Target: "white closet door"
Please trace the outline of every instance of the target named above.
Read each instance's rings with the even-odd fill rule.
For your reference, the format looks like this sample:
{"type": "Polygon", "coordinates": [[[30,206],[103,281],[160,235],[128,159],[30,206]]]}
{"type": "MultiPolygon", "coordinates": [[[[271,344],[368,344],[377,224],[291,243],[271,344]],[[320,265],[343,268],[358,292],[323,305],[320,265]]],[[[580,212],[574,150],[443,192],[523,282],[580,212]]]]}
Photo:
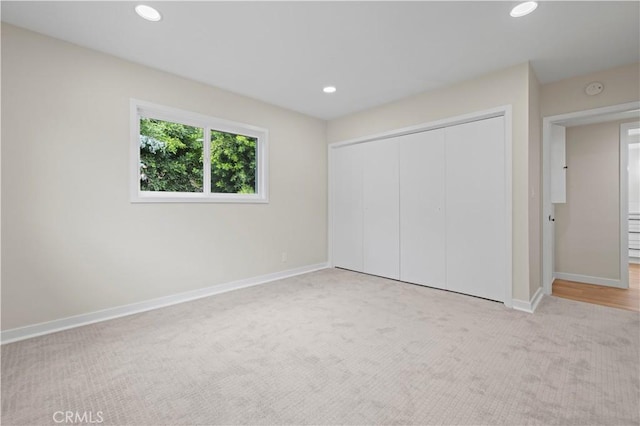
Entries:
{"type": "Polygon", "coordinates": [[[450,127],[445,132],[446,172],[446,269],[448,289],[493,300],[504,301],[506,285],[506,235],[504,121],[503,116],[450,127]]]}
{"type": "Polygon", "coordinates": [[[445,149],[444,128],[400,137],[400,280],[445,289],[446,285],[445,263],[445,149]]]}
{"type": "Polygon", "coordinates": [[[364,213],[364,272],[394,279],[399,279],[399,192],[398,159],[398,138],[393,138],[363,144],[363,191],[364,213]]]}
{"type": "Polygon", "coordinates": [[[362,145],[356,145],[332,149],[332,181],[333,227],[332,256],[334,266],[357,271],[363,271],[363,205],[362,182],[363,176],[362,145]]]}

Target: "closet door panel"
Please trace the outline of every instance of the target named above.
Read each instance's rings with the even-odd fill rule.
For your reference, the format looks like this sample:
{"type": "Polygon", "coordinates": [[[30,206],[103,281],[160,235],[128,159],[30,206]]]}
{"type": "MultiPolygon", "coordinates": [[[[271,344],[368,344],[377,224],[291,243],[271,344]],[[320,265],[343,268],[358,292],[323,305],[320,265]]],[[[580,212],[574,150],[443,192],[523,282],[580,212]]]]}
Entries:
{"type": "Polygon", "coordinates": [[[399,279],[399,187],[398,164],[398,138],[391,138],[363,144],[363,185],[364,219],[364,272],[394,279],[399,279]]]}
{"type": "Polygon", "coordinates": [[[332,149],[332,182],[333,226],[332,256],[334,266],[357,271],[363,271],[363,199],[362,188],[363,170],[362,147],[358,145],[343,147],[332,149]]]}
{"type": "Polygon", "coordinates": [[[400,137],[400,280],[438,288],[446,288],[445,261],[445,159],[444,128],[400,137]]]}
{"type": "Polygon", "coordinates": [[[448,289],[459,292],[504,302],[506,285],[505,273],[506,263],[506,236],[504,118],[498,117],[464,124],[447,128],[445,132],[446,180],[446,270],[448,289]]]}

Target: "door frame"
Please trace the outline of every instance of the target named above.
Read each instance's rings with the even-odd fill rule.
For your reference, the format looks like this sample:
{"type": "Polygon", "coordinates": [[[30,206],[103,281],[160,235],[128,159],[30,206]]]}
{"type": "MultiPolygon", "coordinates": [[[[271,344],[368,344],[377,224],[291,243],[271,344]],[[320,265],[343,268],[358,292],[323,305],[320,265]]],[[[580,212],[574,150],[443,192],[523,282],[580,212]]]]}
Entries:
{"type": "MultiPolygon", "coordinates": [[[[632,121],[634,122],[622,123],[620,126],[620,187],[621,194],[620,195],[621,207],[620,211],[621,237],[620,241],[621,245],[621,253],[625,253],[623,257],[621,254],[621,272],[623,267],[627,271],[626,278],[626,289],[629,285],[628,279],[629,257],[629,231],[628,227],[629,223],[629,191],[628,187],[629,183],[629,174],[628,170],[629,164],[629,155],[630,145],[633,139],[627,132],[631,129],[640,128],[640,121],[632,121]]],[[[636,135],[635,139],[639,138],[636,135]]]]}
{"type": "MultiPolygon", "coordinates": [[[[543,186],[542,209],[542,268],[543,292],[549,296],[552,292],[552,284],[555,278],[554,257],[555,240],[554,229],[555,208],[550,199],[551,180],[550,176],[551,170],[550,166],[551,124],[563,125],[573,120],[594,118],[605,115],[634,111],[640,109],[640,101],[626,103],[545,117],[543,118],[542,163],[543,186]]],[[[623,200],[627,200],[628,194],[623,194],[623,185],[626,191],[627,186],[622,184],[623,180],[629,178],[622,176],[623,167],[626,174],[626,166],[627,152],[621,149],[620,153],[620,213],[621,219],[624,211],[628,210],[628,205],[622,206],[623,200]]],[[[626,289],[628,285],[628,266],[622,262],[625,258],[628,264],[628,250],[621,250],[620,259],[620,282],[626,289]]],[[[628,239],[628,234],[622,231],[627,227],[620,221],[620,239],[622,248],[623,241],[628,239]]]]}
{"type": "Polygon", "coordinates": [[[503,304],[509,308],[513,308],[513,258],[512,238],[513,232],[512,203],[512,142],[513,138],[512,123],[512,105],[504,105],[497,107],[419,124],[411,126],[328,144],[327,150],[328,170],[328,231],[327,242],[328,262],[331,267],[335,267],[333,259],[333,190],[334,182],[332,162],[334,150],[345,146],[385,139],[447,127],[500,116],[504,117],[504,122],[505,188],[505,223],[506,233],[505,237],[506,261],[504,275],[506,286],[503,304]]]}

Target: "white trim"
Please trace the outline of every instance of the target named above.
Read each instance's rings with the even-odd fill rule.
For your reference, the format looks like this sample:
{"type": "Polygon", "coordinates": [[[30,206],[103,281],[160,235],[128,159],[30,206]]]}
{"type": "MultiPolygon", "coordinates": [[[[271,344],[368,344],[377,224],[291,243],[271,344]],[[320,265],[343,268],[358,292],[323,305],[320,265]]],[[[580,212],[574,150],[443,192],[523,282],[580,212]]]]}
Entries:
{"type": "Polygon", "coordinates": [[[213,193],[207,194],[203,192],[194,193],[168,192],[140,191],[141,192],[131,199],[131,203],[257,203],[269,203],[268,198],[259,198],[254,194],[225,194],[213,193]]]}
{"type": "Polygon", "coordinates": [[[534,294],[530,301],[526,301],[515,299],[513,299],[513,309],[529,313],[534,313],[538,306],[544,295],[544,291],[543,291],[542,287],[539,287],[534,294]]]}
{"type": "Polygon", "coordinates": [[[130,136],[129,140],[130,152],[129,156],[130,162],[130,175],[129,179],[130,189],[130,200],[137,199],[140,185],[140,148],[139,144],[140,124],[138,117],[138,113],[137,106],[140,101],[131,98],[130,103],[130,136]],[[133,141],[139,141],[136,143],[133,141]]]}
{"type": "MultiPolygon", "coordinates": [[[[211,159],[211,129],[208,125],[203,128],[203,140],[209,143],[203,143],[203,159],[211,159]]],[[[210,165],[207,167],[203,167],[203,189],[202,193],[209,195],[211,194],[211,169],[210,165]]]]}
{"type": "Polygon", "coordinates": [[[268,184],[268,138],[268,130],[255,126],[214,117],[179,109],[130,98],[130,157],[131,161],[130,178],[130,202],[135,203],[230,203],[269,203],[268,184]],[[203,169],[203,191],[197,193],[140,191],[140,181],[139,118],[142,115],[172,122],[179,122],[186,125],[203,128],[204,132],[203,151],[203,158],[209,158],[210,148],[210,129],[257,138],[256,149],[256,194],[227,194],[210,192],[210,166],[206,160],[203,169]]]}
{"type": "Polygon", "coordinates": [[[207,115],[170,107],[142,100],[131,98],[131,106],[141,112],[151,114],[160,119],[170,121],[179,118],[183,124],[199,127],[204,127],[210,125],[221,131],[255,137],[259,137],[266,129],[254,125],[213,117],[207,115]]]}
{"type": "Polygon", "coordinates": [[[333,259],[333,225],[334,219],[332,206],[334,205],[333,199],[334,193],[332,189],[334,184],[333,171],[333,154],[332,147],[330,144],[327,148],[327,171],[328,175],[327,202],[327,229],[328,233],[327,238],[327,247],[328,265],[333,268],[335,265],[333,259]]]}
{"type": "Polygon", "coordinates": [[[543,119],[555,124],[568,125],[574,120],[590,117],[594,118],[601,115],[610,114],[621,112],[631,111],[640,109],[640,100],[626,103],[587,110],[578,111],[546,117],[543,119]]]}
{"type": "Polygon", "coordinates": [[[539,287],[534,294],[531,304],[532,306],[532,314],[536,310],[539,304],[543,298],[544,296],[544,292],[542,288],[543,287],[539,287]]]}
{"type": "Polygon", "coordinates": [[[88,313],[13,329],[5,330],[0,333],[0,344],[5,344],[69,329],[131,315],[190,301],[239,289],[263,284],[327,268],[328,263],[321,263],[245,279],[219,284],[204,288],[162,297],[149,300],[88,313]]]}
{"type": "Polygon", "coordinates": [[[334,265],[332,254],[333,236],[333,203],[332,150],[345,146],[369,142],[442,128],[490,118],[503,116],[505,127],[505,200],[506,218],[505,222],[506,230],[505,244],[507,265],[504,272],[506,279],[505,299],[503,303],[508,307],[513,307],[513,256],[512,237],[513,233],[512,202],[512,144],[512,105],[504,105],[493,108],[402,128],[380,133],[329,144],[328,149],[328,254],[329,265],[334,265]]]}
{"type": "MultiPolygon", "coordinates": [[[[596,277],[584,275],[568,273],[559,272],[555,272],[553,276],[557,279],[578,282],[582,283],[599,285],[611,287],[622,288],[626,288],[623,283],[619,280],[600,277],[596,277]]],[[[627,268],[628,271],[628,265],[627,268]]]]}
{"type": "Polygon", "coordinates": [[[511,105],[507,105],[485,110],[479,111],[425,123],[370,135],[339,142],[329,143],[329,149],[338,148],[344,146],[351,145],[396,137],[414,133],[418,133],[430,130],[458,125],[475,121],[507,115],[507,111],[511,116],[511,105]]]}
{"type": "Polygon", "coordinates": [[[554,224],[551,219],[555,220],[555,208],[553,203],[551,203],[551,157],[550,153],[551,149],[551,126],[552,122],[546,118],[543,118],[542,141],[542,152],[541,156],[542,166],[542,226],[542,239],[541,243],[542,253],[541,259],[542,267],[542,287],[545,294],[550,296],[553,282],[555,240],[554,233],[554,224]]]}
{"type": "Polygon", "coordinates": [[[508,308],[513,308],[513,249],[512,245],[513,225],[513,221],[512,178],[513,159],[512,148],[513,144],[512,139],[513,132],[512,127],[512,108],[510,104],[504,107],[505,139],[505,207],[506,209],[505,224],[507,232],[505,237],[506,255],[506,265],[505,276],[507,285],[504,303],[508,308]]]}
{"type": "MultiPolygon", "coordinates": [[[[587,110],[568,113],[545,117],[543,119],[542,163],[543,181],[543,212],[542,219],[543,223],[542,242],[542,247],[543,287],[545,294],[550,295],[552,292],[552,286],[554,278],[554,257],[553,253],[555,244],[553,223],[548,220],[549,217],[554,218],[555,214],[554,206],[550,200],[550,130],[551,124],[555,124],[568,125],[573,120],[588,118],[594,118],[601,115],[637,110],[640,109],[640,101],[635,101],[627,103],[587,110]]],[[[628,269],[628,265],[621,265],[620,276],[624,276],[628,269]]],[[[621,229],[623,225],[621,220],[621,229]]]]}

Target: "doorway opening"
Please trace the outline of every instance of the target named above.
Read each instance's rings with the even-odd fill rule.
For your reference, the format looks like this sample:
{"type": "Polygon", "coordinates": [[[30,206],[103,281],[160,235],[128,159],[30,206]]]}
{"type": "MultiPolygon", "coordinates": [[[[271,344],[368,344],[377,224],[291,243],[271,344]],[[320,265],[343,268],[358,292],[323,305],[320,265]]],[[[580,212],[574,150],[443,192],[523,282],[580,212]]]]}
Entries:
{"type": "Polygon", "coordinates": [[[629,264],[640,265],[640,122],[635,122],[621,125],[621,143],[627,146],[627,162],[628,166],[626,171],[628,178],[627,184],[628,202],[628,221],[627,225],[628,237],[628,254],[629,264]]]}
{"type": "MultiPolygon", "coordinates": [[[[629,237],[629,213],[634,208],[630,207],[628,166],[630,154],[627,136],[629,129],[640,127],[637,123],[626,124],[624,130],[618,123],[620,150],[614,166],[620,171],[616,187],[617,204],[610,208],[608,223],[611,231],[611,223],[616,223],[615,235],[608,235],[610,242],[614,240],[617,244],[598,254],[597,250],[589,250],[580,239],[579,223],[574,220],[571,227],[567,226],[572,216],[576,218],[582,212],[588,214],[597,209],[603,210],[600,199],[592,199],[582,196],[582,205],[575,201],[580,198],[576,193],[567,193],[567,174],[574,185],[569,188],[570,192],[580,177],[573,168],[569,173],[565,155],[566,130],[604,123],[640,121],[640,101],[624,104],[543,118],[543,239],[542,243],[543,289],[546,294],[552,294],[552,287],[555,279],[561,279],[601,286],[596,288],[616,287],[625,289],[629,287],[629,264],[630,258],[629,245],[636,237],[629,237]],[[566,273],[571,260],[567,261],[562,257],[562,253],[569,253],[580,262],[588,265],[587,270],[599,262],[608,265],[609,270],[614,272],[605,274],[591,273],[566,273]],[[571,232],[579,238],[557,249],[557,239],[570,237],[571,232]],[[562,228],[556,220],[558,213],[561,217],[562,228]],[[608,260],[600,257],[604,252],[608,260]],[[572,210],[568,207],[573,200],[572,210]],[[594,256],[590,261],[589,256],[594,256]]],[[[609,196],[609,208],[613,199],[609,196]]]]}
{"type": "Polygon", "coordinates": [[[559,279],[555,279],[552,288],[552,295],[563,298],[622,309],[640,312],[640,264],[629,263],[629,287],[626,289],[581,283],[559,279]]]}

